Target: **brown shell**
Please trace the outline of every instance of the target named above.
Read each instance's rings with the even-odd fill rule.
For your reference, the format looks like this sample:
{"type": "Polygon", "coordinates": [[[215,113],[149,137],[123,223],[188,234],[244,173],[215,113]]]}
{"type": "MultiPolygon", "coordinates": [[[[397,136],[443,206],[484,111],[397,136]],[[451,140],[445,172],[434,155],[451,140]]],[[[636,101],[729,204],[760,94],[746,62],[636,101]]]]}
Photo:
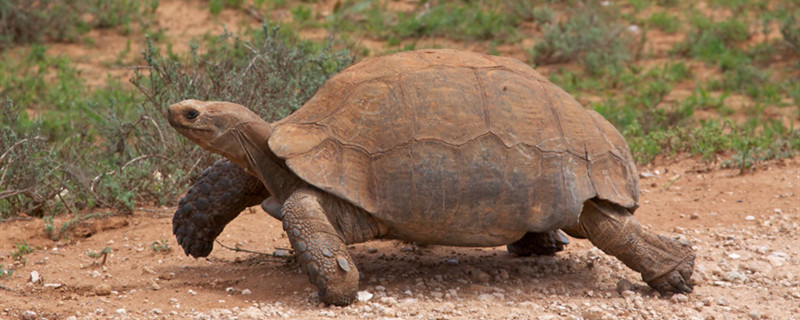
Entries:
{"type": "Polygon", "coordinates": [[[546,230],[576,223],[584,201],[596,196],[631,209],[635,208],[639,192],[636,170],[626,142],[617,130],[599,114],[585,109],[572,97],[518,60],[450,50],[425,50],[399,53],[367,60],[352,66],[330,79],[301,109],[276,124],[268,145],[301,178],[364,209],[390,224],[419,225],[419,231],[428,230],[426,225],[445,223],[469,229],[484,228],[488,226],[546,230]]]}

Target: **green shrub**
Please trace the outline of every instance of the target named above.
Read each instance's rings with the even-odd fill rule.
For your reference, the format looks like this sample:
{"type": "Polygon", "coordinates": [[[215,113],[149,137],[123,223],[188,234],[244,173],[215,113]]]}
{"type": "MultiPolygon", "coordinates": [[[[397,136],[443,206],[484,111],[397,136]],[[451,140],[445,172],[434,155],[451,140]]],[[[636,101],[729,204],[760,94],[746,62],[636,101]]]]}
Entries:
{"type": "Polygon", "coordinates": [[[482,2],[459,1],[448,3],[433,4],[427,2],[423,3],[413,12],[397,12],[387,9],[387,1],[379,0],[365,0],[363,1],[345,1],[343,5],[337,7],[328,19],[329,30],[333,33],[342,31],[363,32],[366,36],[389,40],[390,43],[399,44],[400,39],[430,36],[438,36],[461,40],[491,40],[495,42],[508,42],[516,36],[516,31],[515,27],[519,20],[517,16],[486,6],[482,2]]]}
{"type": "Polygon", "coordinates": [[[208,44],[207,53],[201,54],[196,50],[187,58],[163,57],[150,41],[144,55],[151,72],[138,74],[131,80],[144,96],[111,81],[104,87],[90,92],[83,86],[69,60],[44,57],[42,49],[32,48],[33,56],[22,60],[4,59],[0,64],[0,71],[32,71],[4,73],[12,76],[0,78],[4,100],[0,104],[0,150],[4,150],[0,159],[0,211],[3,218],[20,213],[35,216],[49,216],[66,211],[75,213],[75,218],[58,230],[50,223],[45,227],[53,238],[65,234],[75,222],[104,215],[77,213],[83,208],[112,208],[121,213],[131,213],[135,206],[147,204],[165,205],[173,202],[184,190],[194,175],[213,162],[212,156],[192,144],[186,143],[167,123],[162,114],[166,106],[184,99],[225,100],[247,105],[270,121],[284,117],[300,106],[331,76],[350,64],[353,60],[346,51],[333,51],[327,45],[301,41],[277,28],[265,26],[248,42],[226,34],[208,44]],[[48,105],[50,110],[34,120],[29,119],[25,111],[38,105],[48,105]]]}
{"type": "Polygon", "coordinates": [[[781,24],[780,30],[784,41],[795,53],[800,55],[800,8],[792,13],[787,15],[783,20],[781,24]]]}
{"type": "Polygon", "coordinates": [[[716,64],[725,69],[729,69],[736,65],[749,63],[749,59],[736,45],[742,41],[746,40],[750,37],[748,24],[741,20],[733,18],[715,22],[706,16],[695,12],[690,19],[691,29],[686,36],[686,40],[676,45],[672,50],[676,53],[700,59],[708,63],[716,64]]]}
{"type": "Polygon", "coordinates": [[[672,33],[677,32],[679,28],[680,22],[678,17],[669,14],[665,11],[661,12],[652,13],[648,19],[648,24],[665,32],[672,33]]]}
{"type": "Polygon", "coordinates": [[[113,28],[121,26],[120,32],[127,35],[131,30],[131,23],[137,21],[142,22],[145,16],[140,13],[153,12],[158,6],[158,0],[149,0],[145,2],[134,0],[116,0],[112,1],[94,0],[0,0],[0,51],[17,44],[34,43],[47,40],[74,42],[79,40],[80,36],[93,28],[113,28]]]}
{"type": "Polygon", "coordinates": [[[544,27],[544,37],[532,48],[533,60],[537,65],[578,61],[592,75],[598,75],[611,72],[618,72],[622,69],[625,62],[629,61],[632,57],[629,47],[632,42],[633,37],[619,19],[616,8],[602,6],[591,0],[568,11],[568,18],[560,22],[550,24],[544,27]]]}

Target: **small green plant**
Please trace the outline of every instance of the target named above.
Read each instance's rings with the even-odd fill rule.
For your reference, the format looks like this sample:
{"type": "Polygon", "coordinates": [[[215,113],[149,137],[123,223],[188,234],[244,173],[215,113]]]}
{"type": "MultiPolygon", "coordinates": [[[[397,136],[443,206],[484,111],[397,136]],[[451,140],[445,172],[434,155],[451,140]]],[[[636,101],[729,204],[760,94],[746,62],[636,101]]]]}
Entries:
{"type": "Polygon", "coordinates": [[[168,252],[172,249],[169,246],[168,241],[164,239],[161,240],[152,242],[150,245],[151,249],[155,252],[168,252]]]}
{"type": "MultiPolygon", "coordinates": [[[[95,260],[102,257],[102,261],[98,264],[103,266],[106,262],[108,255],[112,253],[113,252],[111,248],[107,246],[100,251],[88,250],[87,252],[87,256],[95,260]]],[[[92,263],[95,264],[96,262],[92,263]]]]}
{"type": "Polygon", "coordinates": [[[16,242],[15,240],[15,250],[11,253],[12,257],[16,260],[21,260],[24,256],[33,252],[37,249],[36,248],[28,244],[27,244],[25,240],[20,241],[22,242],[16,242]]]}
{"type": "Polygon", "coordinates": [[[674,33],[678,31],[680,24],[680,20],[675,16],[671,15],[665,11],[657,12],[652,14],[647,20],[648,24],[665,32],[670,33],[674,33]]]}
{"type": "Polygon", "coordinates": [[[4,265],[0,264],[0,277],[4,277],[7,279],[11,277],[13,275],[14,271],[11,267],[7,268],[4,267],[4,265]]]}
{"type": "Polygon", "coordinates": [[[302,4],[300,4],[290,10],[294,22],[304,25],[311,21],[312,15],[312,9],[302,4]]]}

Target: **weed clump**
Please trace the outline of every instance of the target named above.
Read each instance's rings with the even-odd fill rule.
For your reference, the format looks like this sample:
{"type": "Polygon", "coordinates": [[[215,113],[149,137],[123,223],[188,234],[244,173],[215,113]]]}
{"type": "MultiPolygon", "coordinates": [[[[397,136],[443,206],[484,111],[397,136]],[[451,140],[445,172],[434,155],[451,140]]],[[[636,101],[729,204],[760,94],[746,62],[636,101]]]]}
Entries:
{"type": "Polygon", "coordinates": [[[603,6],[595,1],[589,1],[584,3],[580,3],[568,12],[568,18],[561,21],[555,19],[543,27],[544,37],[532,49],[533,60],[537,65],[578,61],[590,75],[599,75],[609,72],[617,72],[623,68],[624,63],[632,59],[631,46],[635,37],[620,20],[616,9],[603,6]]]}

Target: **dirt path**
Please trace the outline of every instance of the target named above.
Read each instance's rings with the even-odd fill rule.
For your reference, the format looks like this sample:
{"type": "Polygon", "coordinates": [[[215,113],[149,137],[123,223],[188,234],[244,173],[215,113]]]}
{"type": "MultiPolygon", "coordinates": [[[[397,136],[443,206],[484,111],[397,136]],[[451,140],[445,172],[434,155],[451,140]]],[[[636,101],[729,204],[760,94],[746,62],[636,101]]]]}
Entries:
{"type": "MultiPolygon", "coordinates": [[[[197,260],[184,256],[171,233],[171,208],[138,210],[131,216],[97,220],[78,229],[91,236],[66,243],[47,240],[42,220],[16,221],[0,224],[0,265],[15,267],[12,277],[0,279],[0,319],[37,319],[32,313],[47,319],[218,319],[309,318],[530,319],[747,319],[797,319],[800,314],[800,225],[800,156],[790,160],[769,163],[753,173],[739,175],[733,170],[708,170],[693,159],[639,168],[647,177],[642,178],[642,205],[636,214],[642,223],[663,234],[682,236],[693,242],[697,250],[696,287],[694,294],[660,297],[640,281],[638,276],[616,260],[591,247],[587,240],[576,240],[555,257],[512,258],[503,248],[461,248],[437,246],[418,247],[397,241],[375,241],[353,246],[352,251],[362,273],[360,290],[373,294],[372,299],[343,308],[320,306],[315,290],[297,267],[281,258],[266,258],[216,247],[208,259],[197,260]],[[25,264],[18,263],[9,255],[22,240],[40,248],[24,257],[25,264]],[[99,251],[108,246],[112,251],[103,267],[87,254],[88,250],[99,251]],[[150,243],[167,239],[171,252],[155,252],[150,243]],[[34,270],[42,277],[38,283],[29,281],[34,270]],[[623,293],[617,289],[627,283],[631,283],[623,293]]],[[[219,238],[226,245],[262,251],[289,246],[278,222],[256,209],[248,210],[228,227],[219,238]]]]}

